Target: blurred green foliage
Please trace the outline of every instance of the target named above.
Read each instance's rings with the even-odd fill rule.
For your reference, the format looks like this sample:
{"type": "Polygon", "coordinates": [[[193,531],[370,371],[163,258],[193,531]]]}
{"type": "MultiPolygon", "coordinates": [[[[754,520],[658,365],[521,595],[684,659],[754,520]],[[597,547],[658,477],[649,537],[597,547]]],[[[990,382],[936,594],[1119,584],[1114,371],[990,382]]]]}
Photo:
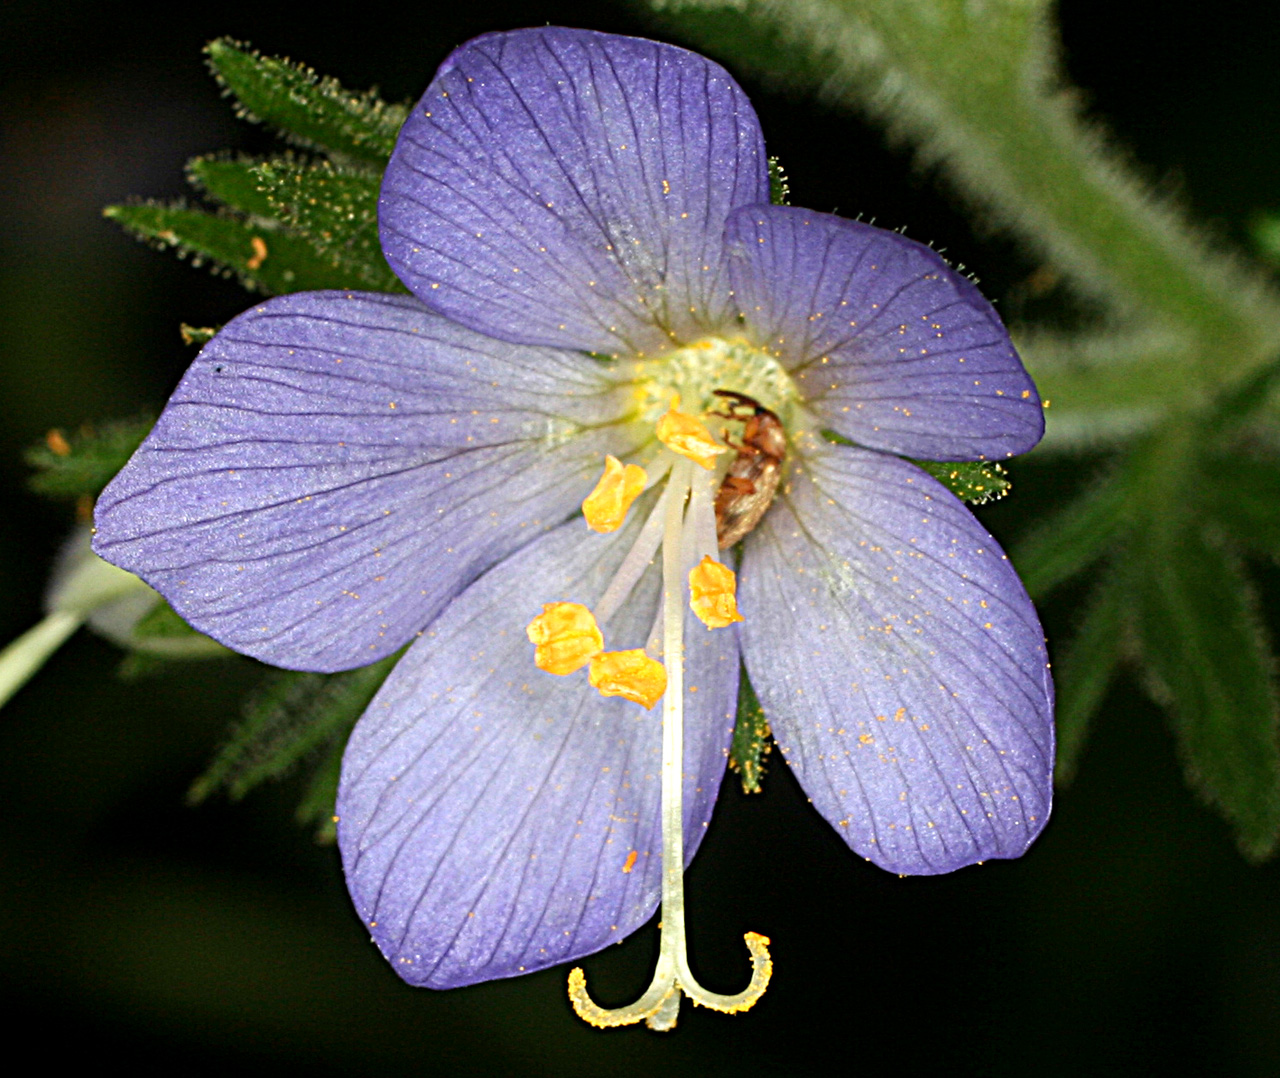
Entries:
{"type": "Polygon", "coordinates": [[[154,417],[140,417],[133,420],[124,420],[107,423],[96,429],[87,426],[69,435],[57,430],[50,430],[43,443],[28,448],[25,454],[26,461],[35,470],[28,483],[35,492],[51,497],[72,498],[96,497],[133,454],[153,425],[154,417]]]}

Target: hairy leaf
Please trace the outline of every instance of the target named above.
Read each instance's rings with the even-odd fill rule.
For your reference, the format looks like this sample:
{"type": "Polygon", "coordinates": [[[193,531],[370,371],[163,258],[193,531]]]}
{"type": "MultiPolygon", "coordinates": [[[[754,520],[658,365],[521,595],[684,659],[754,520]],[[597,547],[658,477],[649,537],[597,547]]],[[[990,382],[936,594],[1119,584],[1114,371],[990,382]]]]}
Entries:
{"type": "Polygon", "coordinates": [[[270,295],[296,291],[362,287],[353,272],[316,251],[305,239],[254,221],[223,214],[213,214],[177,203],[144,203],[108,206],[104,213],[135,235],[162,248],[172,247],[197,265],[207,261],[219,269],[236,274],[246,288],[270,295]]]}
{"type": "Polygon", "coordinates": [[[370,171],[339,168],[327,162],[305,163],[288,157],[255,164],[251,169],[254,180],[265,195],[274,216],[288,228],[305,236],[320,253],[347,269],[369,290],[407,292],[384,259],[378,232],[377,210],[381,176],[370,171]]]}
{"type": "Polygon", "coordinates": [[[768,166],[770,186],[770,200],[773,205],[785,205],[789,204],[790,187],[788,178],[777,156],[769,156],[768,161],[768,166]]]}
{"type": "Polygon", "coordinates": [[[294,816],[300,826],[314,826],[316,842],[323,844],[332,844],[336,839],[336,818],[334,814],[337,796],[345,740],[335,738],[331,747],[316,768],[294,816]]]}
{"type": "Polygon", "coordinates": [[[187,345],[198,345],[202,346],[214,337],[221,327],[200,327],[192,326],[184,322],[179,326],[182,342],[187,345]]]}
{"type": "Polygon", "coordinates": [[[301,237],[349,286],[378,291],[407,291],[384,260],[378,234],[376,210],[381,176],[365,168],[339,168],[326,161],[310,162],[291,157],[262,160],[213,156],[193,159],[187,166],[190,181],[209,197],[247,215],[275,233],[301,237]]]}
{"type": "Polygon", "coordinates": [[[278,129],[299,144],[354,158],[384,168],[407,113],[407,106],[386,104],[372,90],[361,94],[344,89],[335,79],[320,77],[311,69],[283,58],[266,57],[246,45],[222,37],[206,46],[210,65],[220,83],[238,100],[243,117],[278,129]]]}
{"type": "Polygon", "coordinates": [[[243,719],[203,776],[194,783],[188,794],[189,802],[199,802],[221,787],[235,800],[265,780],[286,775],[300,760],[336,743],[341,744],[398,659],[401,652],[361,669],[330,675],[282,670],[269,676],[259,693],[247,702],[243,719]]]}
{"type": "Polygon", "coordinates": [[[1227,539],[1251,553],[1280,560],[1280,462],[1241,454],[1227,454],[1210,458],[1204,465],[1208,479],[1204,491],[1212,517],[1227,539]]]}
{"type": "Polygon", "coordinates": [[[256,160],[251,158],[215,155],[192,158],[186,165],[188,182],[208,197],[236,211],[271,222],[276,221],[276,213],[255,172],[256,160]]]}
{"type": "Polygon", "coordinates": [[[1117,473],[1098,481],[1083,494],[1052,515],[1014,548],[1011,557],[1030,595],[1034,598],[1041,598],[1062,582],[1087,569],[1106,554],[1115,543],[1123,538],[1130,521],[1130,498],[1128,486],[1123,476],[1117,473]]]}
{"type": "Polygon", "coordinates": [[[1125,568],[1108,571],[1092,592],[1084,617],[1054,668],[1057,695],[1055,721],[1057,736],[1055,782],[1065,785],[1074,778],[1092,719],[1100,706],[1124,654],[1132,596],[1128,588],[1125,568]]]}
{"type": "Polygon", "coordinates": [[[1193,521],[1180,528],[1153,527],[1144,538],[1138,591],[1142,660],[1156,694],[1172,715],[1190,782],[1233,823],[1242,853],[1260,861],[1273,852],[1280,833],[1280,744],[1277,740],[1277,703],[1269,644],[1258,618],[1252,589],[1229,553],[1207,542],[1193,521]]]}
{"type": "Polygon", "coordinates": [[[139,640],[150,640],[201,635],[193,628],[165,601],[158,601],[154,607],[137,622],[133,628],[133,637],[139,640]]]}

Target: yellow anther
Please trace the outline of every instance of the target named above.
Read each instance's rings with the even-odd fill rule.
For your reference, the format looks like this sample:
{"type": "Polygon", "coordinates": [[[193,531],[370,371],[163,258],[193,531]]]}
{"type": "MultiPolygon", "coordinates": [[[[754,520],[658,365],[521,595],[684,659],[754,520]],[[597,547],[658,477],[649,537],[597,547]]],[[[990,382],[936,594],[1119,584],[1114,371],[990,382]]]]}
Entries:
{"type": "Polygon", "coordinates": [[[691,592],[691,608],[697,617],[710,629],[723,627],[744,620],[736,607],[736,577],[733,571],[723,564],[706,555],[689,573],[689,584],[691,592]]]}
{"type": "Polygon", "coordinates": [[[599,653],[590,659],[589,683],[604,696],[622,696],[650,710],[662,698],[668,682],[664,665],[649,657],[643,649],[599,653]]]}
{"type": "Polygon", "coordinates": [[[620,527],[632,503],[644,489],[648,476],[642,467],[632,464],[624,465],[611,454],[605,457],[605,470],[595,487],[581,505],[588,526],[597,532],[608,533],[620,527]]]}
{"type": "Polygon", "coordinates": [[[716,455],[729,450],[715,441],[700,421],[694,417],[678,411],[673,407],[657,421],[656,434],[659,440],[670,449],[692,460],[708,470],[714,468],[716,455]]]}
{"type": "Polygon", "coordinates": [[[528,638],[536,646],[535,663],[541,669],[552,674],[567,675],[579,670],[603,650],[603,636],[591,611],[584,605],[572,602],[558,602],[543,605],[543,613],[533,619],[527,627],[528,638]]]}

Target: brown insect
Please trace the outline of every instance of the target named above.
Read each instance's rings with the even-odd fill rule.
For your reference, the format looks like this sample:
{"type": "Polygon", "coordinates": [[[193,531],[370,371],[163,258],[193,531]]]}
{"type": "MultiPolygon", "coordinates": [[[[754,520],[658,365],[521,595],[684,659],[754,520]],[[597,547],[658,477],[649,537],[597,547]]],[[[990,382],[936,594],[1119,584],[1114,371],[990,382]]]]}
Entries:
{"type": "Polygon", "coordinates": [[[713,413],[743,422],[744,429],[740,443],[728,442],[737,451],[716,496],[715,507],[718,546],[721,550],[731,547],[755,528],[774,498],[780,479],[786,452],[786,438],[783,426],[777,415],[752,398],[734,391],[715,390],[715,395],[725,399],[726,411],[713,413]]]}

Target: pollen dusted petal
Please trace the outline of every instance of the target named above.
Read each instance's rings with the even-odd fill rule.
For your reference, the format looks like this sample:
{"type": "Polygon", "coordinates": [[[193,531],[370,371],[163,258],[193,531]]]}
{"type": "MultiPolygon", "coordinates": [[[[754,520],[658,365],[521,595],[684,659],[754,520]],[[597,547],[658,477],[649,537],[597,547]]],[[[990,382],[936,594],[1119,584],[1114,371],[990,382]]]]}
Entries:
{"type": "Polygon", "coordinates": [[[709,629],[721,628],[744,620],[738,611],[736,603],[736,575],[724,564],[704,555],[700,563],[689,572],[692,610],[709,629]]]}
{"type": "Polygon", "coordinates": [[[667,685],[667,674],[663,664],[649,657],[642,648],[615,652],[603,652],[590,659],[589,682],[604,696],[620,696],[637,703],[649,710],[661,700],[667,685]]]}
{"type": "Polygon", "coordinates": [[[557,27],[541,27],[480,37],[454,50],[407,119],[384,178],[378,215],[384,251],[395,272],[424,302],[459,322],[507,340],[607,353],[668,348],[672,338],[693,339],[733,318],[722,253],[725,220],[733,208],[768,200],[767,158],[758,122],[742,90],[721,66],[687,50],[646,40],[557,27]]]}
{"type": "Polygon", "coordinates": [[[606,455],[604,472],[594,489],[583,502],[582,508],[587,524],[592,530],[602,533],[614,532],[621,525],[631,505],[644,489],[648,478],[644,468],[630,463],[624,467],[615,456],[606,455]]]}
{"type": "Polygon", "coordinates": [[[720,444],[708,433],[703,423],[694,417],[672,409],[661,417],[656,426],[656,437],[671,450],[692,460],[708,470],[714,469],[716,456],[729,450],[720,444]]]}
{"type": "MultiPolygon", "coordinates": [[[[601,697],[582,674],[567,678],[543,676],[534,667],[525,633],[530,595],[573,595],[595,606],[643,523],[635,513],[613,541],[604,542],[574,518],[478,579],[440,614],[398,664],[357,725],[346,750],[337,809],[338,835],[348,882],[359,915],[396,973],[410,983],[443,989],[544,969],[615,944],[649,920],[658,902],[662,878],[660,804],[662,724],[627,700],[601,697]],[[622,871],[632,850],[639,851],[630,873],[622,871]]],[[[690,611],[686,618],[685,678],[700,689],[685,700],[683,820],[687,863],[703,838],[725,769],[740,670],[736,633],[705,633],[690,611]]],[[[647,638],[661,597],[661,567],[655,564],[608,626],[610,636],[629,645],[647,638]]]]}
{"type": "Polygon", "coordinates": [[[928,247],[896,233],[798,207],[754,206],[735,211],[726,228],[727,259],[734,293],[753,338],[783,361],[820,424],[865,447],[932,460],[1003,459],[1034,447],[1044,431],[1041,401],[996,311],[971,282],[928,247]]]}
{"type": "Polygon", "coordinates": [[[529,640],[536,646],[535,663],[541,670],[558,675],[568,675],[580,669],[603,649],[603,636],[591,611],[584,605],[572,602],[558,602],[543,605],[543,612],[531,621],[526,630],[529,640]]]}
{"type": "Polygon", "coordinates": [[[769,617],[748,619],[739,629],[747,670],[785,758],[816,808],[855,851],[892,873],[934,875],[988,859],[1019,857],[1044,827],[1050,813],[1054,745],[1053,692],[1042,628],[1011,563],[975,517],[941,485],[905,460],[831,444],[805,454],[761,525],[746,541],[741,569],[744,603],[769,617]]]}
{"type": "Polygon", "coordinates": [[[575,513],[606,451],[629,455],[646,439],[640,424],[633,434],[612,423],[634,400],[596,361],[576,353],[516,346],[479,335],[432,313],[412,297],[342,291],[298,293],[263,301],[227,324],[197,356],[146,441],[97,501],[94,548],[103,558],[146,579],[192,626],[241,653],[287,668],[328,672],[365,665],[397,650],[476,577],[575,513]]]}

